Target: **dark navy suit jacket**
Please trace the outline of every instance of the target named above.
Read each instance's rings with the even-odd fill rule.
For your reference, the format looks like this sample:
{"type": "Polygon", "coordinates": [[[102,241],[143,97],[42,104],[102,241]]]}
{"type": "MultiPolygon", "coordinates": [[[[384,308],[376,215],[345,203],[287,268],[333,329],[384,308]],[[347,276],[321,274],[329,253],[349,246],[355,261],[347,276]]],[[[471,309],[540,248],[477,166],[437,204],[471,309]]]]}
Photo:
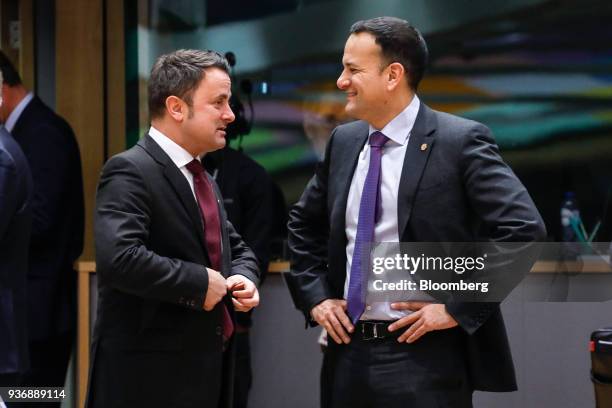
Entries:
{"type": "MultiPolygon", "coordinates": [[[[541,240],[546,236],[544,224],[531,198],[522,184],[502,159],[489,129],[479,123],[433,110],[421,104],[407,147],[398,192],[398,233],[401,242],[531,242],[541,240]]],[[[290,212],[289,231],[289,245],[291,253],[291,271],[287,280],[297,307],[303,311],[307,319],[312,308],[326,298],[342,298],[346,272],[346,233],[345,218],[348,192],[359,154],[368,138],[368,124],[361,120],[340,126],[334,130],[327,147],[325,159],[307,186],[299,201],[290,212]]],[[[446,307],[462,329],[471,385],[475,390],[508,391],[516,389],[515,375],[504,324],[498,303],[465,303],[447,302],[446,307]]]]}
{"type": "Polygon", "coordinates": [[[68,123],[43,103],[38,97],[34,97],[21,114],[11,133],[24,152],[30,166],[34,183],[34,192],[32,204],[33,218],[29,261],[28,288],[28,323],[30,340],[41,340],[63,334],[73,330],[76,319],[76,273],[73,269],[74,262],[81,254],[83,247],[84,210],[82,176],[79,149],[73,132],[68,123]]]}
{"type": "Polygon", "coordinates": [[[0,125],[0,374],[17,373],[24,372],[29,366],[26,317],[26,280],[28,264],[28,249],[30,236],[31,218],[30,198],[32,193],[32,179],[26,159],[22,151],[6,129],[0,125]]]}

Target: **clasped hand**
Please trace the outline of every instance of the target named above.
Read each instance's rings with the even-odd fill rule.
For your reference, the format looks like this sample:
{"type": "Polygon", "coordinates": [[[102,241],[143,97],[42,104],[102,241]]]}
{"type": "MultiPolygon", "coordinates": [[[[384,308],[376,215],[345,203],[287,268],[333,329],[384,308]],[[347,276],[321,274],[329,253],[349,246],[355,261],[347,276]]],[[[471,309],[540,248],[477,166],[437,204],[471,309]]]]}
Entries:
{"type": "Polygon", "coordinates": [[[256,285],[250,280],[242,275],[232,275],[226,279],[217,271],[207,268],[208,276],[208,288],[204,302],[204,309],[208,311],[212,310],[216,304],[220,302],[222,298],[226,295],[228,290],[232,292],[232,302],[236,311],[242,312],[246,312],[259,305],[259,294],[256,285]]]}

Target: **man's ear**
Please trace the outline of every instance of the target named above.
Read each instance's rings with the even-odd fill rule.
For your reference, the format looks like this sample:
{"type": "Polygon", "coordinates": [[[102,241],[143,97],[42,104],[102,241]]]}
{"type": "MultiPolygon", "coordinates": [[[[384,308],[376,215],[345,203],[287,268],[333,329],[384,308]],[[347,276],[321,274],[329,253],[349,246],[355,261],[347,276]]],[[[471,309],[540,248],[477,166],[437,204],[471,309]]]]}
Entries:
{"type": "Polygon", "coordinates": [[[386,69],[386,73],[387,87],[389,91],[396,89],[399,85],[405,78],[405,70],[402,64],[396,62],[392,62],[386,69]]]}
{"type": "Polygon", "coordinates": [[[176,96],[172,95],[166,98],[165,102],[165,106],[168,113],[174,120],[178,122],[182,122],[187,116],[187,106],[185,102],[180,98],[176,96]]]}

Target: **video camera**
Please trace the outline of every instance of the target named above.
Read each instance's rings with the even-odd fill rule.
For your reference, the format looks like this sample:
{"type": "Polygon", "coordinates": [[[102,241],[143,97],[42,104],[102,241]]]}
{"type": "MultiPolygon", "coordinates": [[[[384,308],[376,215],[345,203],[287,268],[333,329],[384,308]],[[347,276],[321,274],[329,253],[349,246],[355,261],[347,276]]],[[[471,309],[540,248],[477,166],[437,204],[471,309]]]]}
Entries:
{"type": "Polygon", "coordinates": [[[239,89],[235,89],[237,83],[234,71],[234,67],[236,63],[236,58],[233,52],[227,52],[225,56],[231,68],[232,91],[232,95],[229,102],[231,108],[235,116],[235,120],[229,124],[226,130],[226,138],[231,141],[239,137],[239,150],[242,140],[242,138],[250,133],[254,118],[254,112],[252,102],[252,95],[253,89],[252,82],[248,79],[244,79],[240,81],[239,89]],[[240,99],[241,94],[246,96],[250,113],[248,120],[247,118],[244,105],[240,99]]]}

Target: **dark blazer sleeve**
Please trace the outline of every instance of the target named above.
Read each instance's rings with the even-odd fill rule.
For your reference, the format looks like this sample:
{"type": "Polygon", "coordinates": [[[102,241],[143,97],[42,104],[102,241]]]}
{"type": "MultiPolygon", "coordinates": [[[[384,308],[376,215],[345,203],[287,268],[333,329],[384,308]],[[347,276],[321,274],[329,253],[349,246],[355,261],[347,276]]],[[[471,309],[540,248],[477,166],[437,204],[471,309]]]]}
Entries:
{"type": "Polygon", "coordinates": [[[289,274],[286,278],[292,297],[297,308],[301,309],[308,321],[310,320],[310,312],[313,307],[324,300],[332,297],[327,280],[328,268],[328,244],[330,227],[327,208],[328,178],[332,147],[335,134],[335,129],[327,145],[324,161],[318,165],[315,174],[306,187],[299,201],[294,205],[289,214],[288,231],[288,242],[291,266],[289,274]]]}
{"type": "MultiPolygon", "coordinates": [[[[126,157],[114,156],[104,167],[98,189],[95,219],[95,232],[97,271],[101,280],[111,287],[140,297],[181,304],[179,299],[186,298],[194,299],[197,305],[203,305],[208,283],[208,275],[203,265],[161,256],[146,247],[152,210],[148,188],[138,167],[126,157]]],[[[203,310],[201,306],[195,310],[203,310]]]]}
{"type": "Polygon", "coordinates": [[[260,281],[260,270],[258,266],[257,258],[250,248],[246,245],[229,220],[226,223],[231,250],[232,257],[231,262],[231,270],[230,275],[243,275],[253,282],[258,286],[260,281]]]}
{"type": "MultiPolygon", "coordinates": [[[[482,223],[482,234],[493,242],[504,242],[527,243],[543,240],[546,236],[544,224],[531,198],[525,188],[501,157],[497,146],[489,129],[481,124],[476,124],[468,132],[459,151],[459,160],[465,190],[470,206],[482,223]]],[[[447,302],[447,310],[468,333],[475,332],[497,308],[498,303],[481,303],[447,302]]],[[[534,257],[534,250],[528,245],[516,247],[514,254],[507,254],[499,264],[489,263],[485,271],[488,275],[504,274],[507,283],[510,278],[516,285],[530,269],[525,267],[528,263],[524,257],[534,257]]]]}
{"type": "MultiPolygon", "coordinates": [[[[222,222],[225,220],[225,227],[222,231],[223,247],[229,247],[231,251],[224,251],[224,271],[229,268],[228,276],[240,274],[246,277],[257,285],[259,285],[260,271],[256,256],[243,240],[227,217],[227,213],[221,203],[219,209],[222,222]]],[[[219,187],[213,178],[209,175],[209,181],[211,182],[219,203],[224,202],[219,187]]]]}
{"type": "Polygon", "coordinates": [[[241,183],[240,192],[240,202],[244,204],[242,210],[243,213],[241,217],[242,222],[240,234],[253,251],[257,257],[261,266],[262,276],[267,272],[270,254],[270,244],[272,237],[273,218],[281,214],[273,214],[273,198],[272,183],[264,169],[254,166],[247,167],[245,164],[244,168],[251,174],[244,175],[245,181],[241,183]]]}
{"type": "Polygon", "coordinates": [[[70,173],[74,155],[79,155],[78,148],[69,143],[67,138],[57,126],[42,123],[25,136],[29,140],[27,149],[28,161],[37,165],[31,165],[34,184],[32,203],[33,218],[32,229],[32,242],[44,244],[48,240],[53,238],[48,236],[65,208],[62,208],[62,196],[65,192],[68,180],[76,175],[70,173]],[[36,140],[31,140],[34,136],[36,140]],[[54,159],[49,160],[50,156],[54,159]]]}

